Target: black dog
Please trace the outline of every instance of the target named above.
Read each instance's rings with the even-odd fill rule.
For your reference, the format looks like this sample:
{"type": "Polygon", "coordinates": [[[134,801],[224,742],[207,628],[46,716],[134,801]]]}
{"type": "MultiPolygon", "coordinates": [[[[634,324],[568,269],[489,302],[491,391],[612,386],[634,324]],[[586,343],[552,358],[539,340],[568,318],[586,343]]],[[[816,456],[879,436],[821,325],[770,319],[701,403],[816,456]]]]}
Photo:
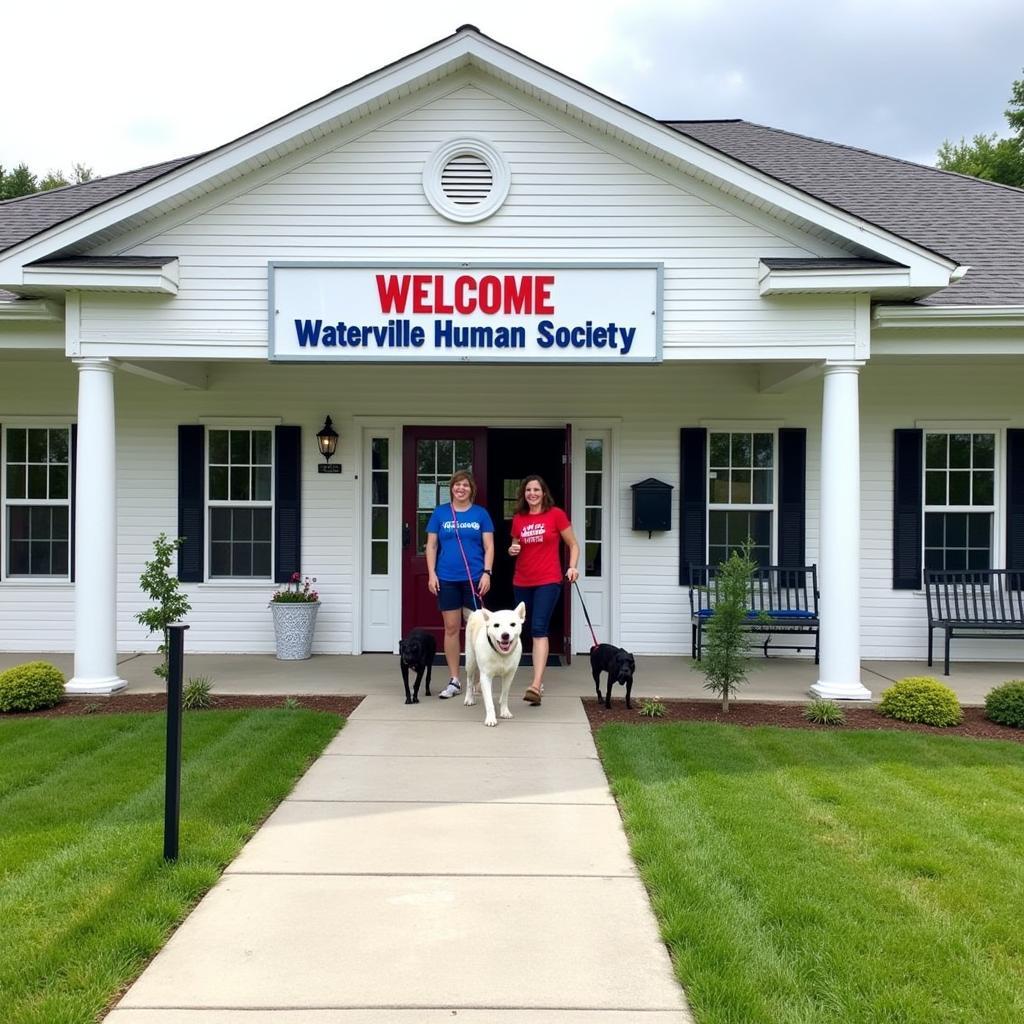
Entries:
{"type": "Polygon", "coordinates": [[[610,709],[612,686],[617,682],[626,686],[625,706],[631,709],[631,692],[635,667],[635,660],[632,654],[621,648],[610,644],[602,643],[593,648],[590,652],[591,667],[599,704],[602,700],[600,674],[603,670],[608,673],[607,692],[604,701],[604,707],[610,709]]]}
{"type": "Polygon", "coordinates": [[[413,629],[408,636],[400,641],[399,652],[401,670],[405,691],[405,704],[419,703],[419,689],[425,671],[426,675],[425,696],[431,696],[430,686],[432,665],[436,650],[436,639],[424,629],[413,629]],[[416,674],[412,694],[409,685],[409,669],[415,670],[416,674]]]}

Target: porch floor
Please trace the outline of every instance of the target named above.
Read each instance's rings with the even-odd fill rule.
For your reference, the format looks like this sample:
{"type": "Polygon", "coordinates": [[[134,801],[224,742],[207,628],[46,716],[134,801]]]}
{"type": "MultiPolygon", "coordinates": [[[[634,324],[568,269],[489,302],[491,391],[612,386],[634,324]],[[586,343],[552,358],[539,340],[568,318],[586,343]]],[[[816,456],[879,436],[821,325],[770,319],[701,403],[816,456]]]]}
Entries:
{"type": "MultiPolygon", "coordinates": [[[[185,677],[210,677],[215,692],[241,694],[322,694],[365,695],[403,692],[396,656],[384,654],[344,655],[316,655],[307,661],[278,661],[270,654],[192,654],[185,652],[185,677]]],[[[949,678],[941,675],[941,662],[930,670],[923,661],[864,661],[860,677],[875,701],[892,682],[910,675],[932,675],[951,687],[964,705],[980,705],[989,689],[1007,680],[1024,678],[1024,664],[1017,662],[953,662],[949,678]]],[[[740,692],[738,700],[765,701],[804,701],[818,676],[817,668],[809,658],[754,658],[749,683],[740,692]]],[[[704,678],[688,656],[638,656],[633,697],[706,698],[711,696],[703,687],[704,678]]],[[[589,695],[594,693],[587,655],[577,655],[570,666],[549,668],[544,681],[549,695],[589,695]]],[[[132,693],[161,692],[164,682],[152,673],[158,656],[147,654],[122,654],[118,660],[119,671],[132,693]]],[[[66,654],[0,653],[0,670],[38,658],[56,664],[69,678],[73,673],[73,656],[66,654]]],[[[434,668],[432,686],[437,693],[446,682],[444,666],[434,668]]],[[[529,679],[527,668],[518,673],[524,689],[529,679]]]]}

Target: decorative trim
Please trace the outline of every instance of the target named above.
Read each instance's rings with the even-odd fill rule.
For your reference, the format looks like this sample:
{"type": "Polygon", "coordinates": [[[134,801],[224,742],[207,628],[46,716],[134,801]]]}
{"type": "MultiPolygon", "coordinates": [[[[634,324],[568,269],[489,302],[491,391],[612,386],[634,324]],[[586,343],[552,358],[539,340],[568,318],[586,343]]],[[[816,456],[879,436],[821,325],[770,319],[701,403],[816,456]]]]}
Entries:
{"type": "Polygon", "coordinates": [[[93,266],[30,265],[23,268],[22,283],[25,287],[112,291],[149,292],[175,295],[178,291],[178,262],[176,257],[161,267],[138,268],[93,266]]]}
{"type": "Polygon", "coordinates": [[[962,327],[985,327],[1018,328],[1024,327],[1024,306],[876,306],[873,312],[873,326],[877,329],[920,328],[948,329],[962,327]]]}
{"type": "Polygon", "coordinates": [[[423,186],[426,197],[434,209],[447,219],[461,223],[474,223],[486,219],[495,213],[504,202],[510,189],[511,177],[508,165],[501,153],[487,141],[477,136],[462,136],[445,141],[428,159],[423,169],[423,186]],[[485,199],[471,205],[455,204],[442,190],[442,172],[454,158],[465,155],[474,156],[484,161],[491,171],[493,180],[490,192],[485,199]]]}
{"type": "Polygon", "coordinates": [[[59,303],[46,299],[19,299],[17,300],[0,302],[0,320],[12,321],[61,322],[64,318],[64,312],[59,303]]]}

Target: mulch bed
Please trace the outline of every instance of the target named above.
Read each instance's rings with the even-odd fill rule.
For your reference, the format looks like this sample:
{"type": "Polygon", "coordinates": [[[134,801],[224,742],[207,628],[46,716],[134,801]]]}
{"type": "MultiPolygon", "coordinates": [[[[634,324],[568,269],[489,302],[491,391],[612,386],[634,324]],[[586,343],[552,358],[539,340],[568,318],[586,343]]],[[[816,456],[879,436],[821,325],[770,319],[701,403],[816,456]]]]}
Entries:
{"type": "Polygon", "coordinates": [[[583,702],[592,730],[609,723],[648,724],[687,721],[710,722],[742,726],[766,725],[814,730],[829,729],[862,729],[914,731],[939,735],[1024,742],[1024,730],[1000,725],[986,719],[982,707],[965,707],[963,722],[958,726],[943,728],[903,722],[884,717],[873,707],[842,707],[847,722],[841,727],[816,725],[808,722],[801,715],[806,704],[742,701],[731,703],[729,713],[722,713],[720,700],[662,700],[667,713],[658,719],[639,715],[640,702],[634,698],[632,710],[627,710],[623,700],[613,697],[612,708],[607,710],[593,698],[585,698],[583,702]]]}
{"type": "MultiPolygon", "coordinates": [[[[165,712],[167,703],[166,694],[129,694],[105,696],[86,696],[69,698],[52,708],[30,713],[0,714],[0,719],[19,717],[58,717],[106,713],[165,712]]],[[[362,696],[318,695],[299,695],[289,698],[282,695],[244,695],[214,694],[215,705],[209,710],[222,710],[280,708],[288,701],[293,700],[302,708],[348,716],[362,701],[362,696]]]]}

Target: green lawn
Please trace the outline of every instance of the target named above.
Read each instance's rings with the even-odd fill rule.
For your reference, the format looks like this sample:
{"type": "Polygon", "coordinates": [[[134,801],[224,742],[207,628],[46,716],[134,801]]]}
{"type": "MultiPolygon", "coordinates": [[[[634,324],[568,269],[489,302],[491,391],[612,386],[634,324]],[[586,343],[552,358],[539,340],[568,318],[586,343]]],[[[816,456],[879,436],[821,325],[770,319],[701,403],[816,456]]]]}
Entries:
{"type": "Polygon", "coordinates": [[[0,719],[0,967],[0,1019],[6,1024],[89,1024],[127,982],[133,979],[195,902],[208,890],[257,825],[289,791],[298,776],[338,730],[341,718],[298,709],[186,713],[183,736],[181,859],[169,866],[162,859],[164,715],[102,715],[56,719],[0,719]]]}
{"type": "Polygon", "coordinates": [[[753,729],[697,723],[648,726],[610,725],[598,732],[598,744],[665,938],[699,1024],[1017,1024],[1024,1020],[1024,745],[903,733],[753,729]]]}

